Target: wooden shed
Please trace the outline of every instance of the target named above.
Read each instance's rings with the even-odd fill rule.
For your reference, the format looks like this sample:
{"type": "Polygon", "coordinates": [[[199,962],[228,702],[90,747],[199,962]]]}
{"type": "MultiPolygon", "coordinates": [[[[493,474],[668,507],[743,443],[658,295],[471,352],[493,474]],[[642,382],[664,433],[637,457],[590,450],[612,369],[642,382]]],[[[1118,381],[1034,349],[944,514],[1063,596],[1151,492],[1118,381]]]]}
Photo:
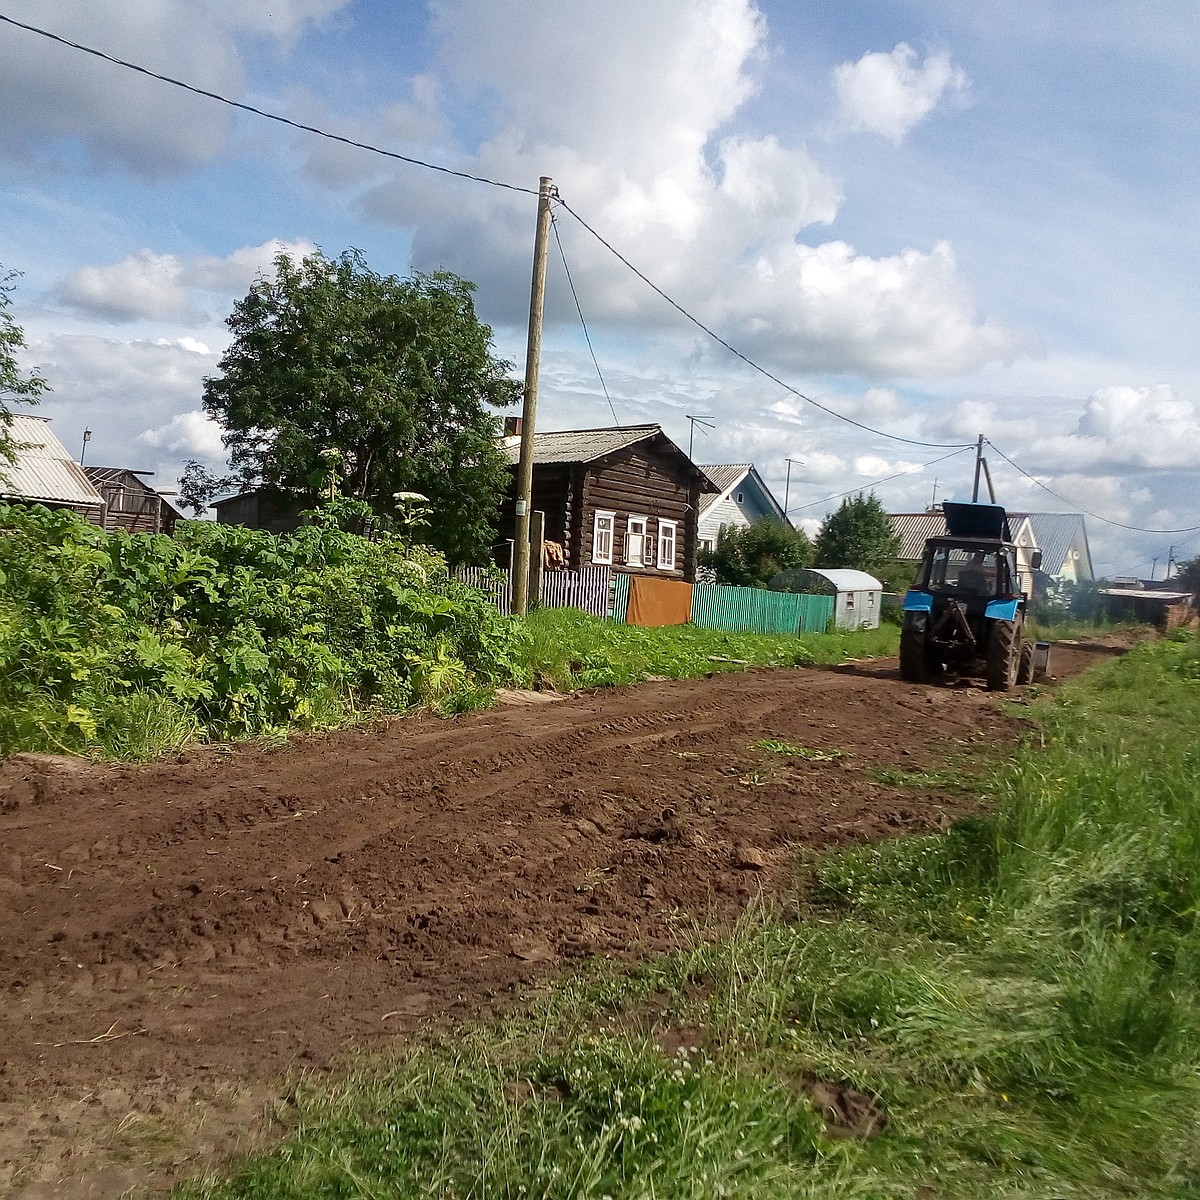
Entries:
{"type": "Polygon", "coordinates": [[[85,466],[84,473],[103,498],[106,506],[104,526],[110,533],[120,528],[132,533],[158,533],[173,534],[176,522],[184,516],[163,496],[141,478],[154,472],[125,468],[85,466]]]}
{"type": "MultiPolygon", "coordinates": [[[[545,538],[561,544],[569,568],[608,564],[616,571],[695,581],[698,515],[701,496],[717,490],[701,469],[654,424],[537,433],[534,442],[532,508],[545,513],[545,538]]],[[[515,533],[515,472],[499,518],[499,538],[512,539],[515,533]]],[[[520,433],[511,425],[513,432],[502,440],[502,449],[515,469],[519,457],[520,433]]]]}

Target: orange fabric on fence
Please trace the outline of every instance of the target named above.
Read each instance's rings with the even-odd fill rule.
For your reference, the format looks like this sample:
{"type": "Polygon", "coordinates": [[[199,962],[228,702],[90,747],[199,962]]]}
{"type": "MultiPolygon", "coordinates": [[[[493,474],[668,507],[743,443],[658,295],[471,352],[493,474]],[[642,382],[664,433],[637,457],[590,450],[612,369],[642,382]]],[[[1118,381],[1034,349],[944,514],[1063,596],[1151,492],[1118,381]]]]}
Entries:
{"type": "Polygon", "coordinates": [[[630,590],[626,622],[631,625],[654,627],[686,624],[690,618],[692,595],[692,584],[683,581],[636,575],[630,576],[630,590]]]}

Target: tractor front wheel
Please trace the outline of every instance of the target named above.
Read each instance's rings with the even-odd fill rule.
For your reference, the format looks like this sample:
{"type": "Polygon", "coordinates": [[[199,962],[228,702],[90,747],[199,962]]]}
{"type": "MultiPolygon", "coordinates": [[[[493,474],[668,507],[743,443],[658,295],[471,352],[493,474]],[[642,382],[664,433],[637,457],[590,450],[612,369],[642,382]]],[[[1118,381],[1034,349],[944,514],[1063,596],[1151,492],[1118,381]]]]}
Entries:
{"type": "Polygon", "coordinates": [[[1009,691],[1016,680],[1020,664],[1020,641],[1016,624],[1012,621],[994,620],[989,634],[986,658],[986,681],[988,690],[1009,691]]]}

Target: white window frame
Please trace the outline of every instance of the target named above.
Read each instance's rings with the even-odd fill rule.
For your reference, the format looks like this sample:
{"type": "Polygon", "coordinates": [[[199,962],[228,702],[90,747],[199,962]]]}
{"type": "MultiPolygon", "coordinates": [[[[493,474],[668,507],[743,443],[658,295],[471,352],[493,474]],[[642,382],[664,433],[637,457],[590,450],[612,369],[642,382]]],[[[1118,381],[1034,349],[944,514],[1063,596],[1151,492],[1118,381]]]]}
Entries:
{"type": "Polygon", "coordinates": [[[667,570],[674,570],[677,551],[677,521],[659,519],[658,526],[657,564],[658,569],[667,570]],[[670,547],[669,557],[663,553],[668,542],[670,547]],[[670,534],[669,538],[663,537],[666,532],[670,534]]]}
{"type": "Polygon", "coordinates": [[[626,527],[625,552],[625,565],[646,566],[644,558],[647,541],[649,517],[642,515],[632,515],[627,516],[626,527]],[[632,552],[632,548],[636,543],[637,549],[636,555],[632,552]],[[640,530],[635,532],[634,528],[635,524],[640,525],[640,530]],[[640,539],[637,543],[633,542],[635,537],[640,539]]]}
{"type": "Polygon", "coordinates": [[[613,554],[615,531],[615,512],[607,510],[598,510],[594,511],[593,534],[592,563],[610,566],[613,562],[613,554]],[[600,528],[602,518],[608,518],[608,527],[605,531],[600,528]],[[602,544],[606,538],[606,545],[602,544]]]}

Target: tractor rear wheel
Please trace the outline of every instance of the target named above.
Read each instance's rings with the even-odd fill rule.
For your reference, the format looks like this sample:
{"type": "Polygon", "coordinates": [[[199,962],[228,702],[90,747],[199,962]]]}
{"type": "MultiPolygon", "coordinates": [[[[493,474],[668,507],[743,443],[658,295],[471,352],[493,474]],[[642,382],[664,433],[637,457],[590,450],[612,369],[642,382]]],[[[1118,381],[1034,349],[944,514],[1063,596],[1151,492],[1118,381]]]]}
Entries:
{"type": "Polygon", "coordinates": [[[1020,655],[1020,641],[1016,624],[1006,620],[993,620],[989,633],[986,657],[986,681],[988,690],[1009,691],[1017,678],[1020,655]]]}
{"type": "Polygon", "coordinates": [[[1026,685],[1032,682],[1034,671],[1034,656],[1035,650],[1033,642],[1024,639],[1021,644],[1016,683],[1020,686],[1026,685]]]}
{"type": "Polygon", "coordinates": [[[907,625],[902,630],[900,640],[900,672],[902,679],[911,682],[926,682],[929,677],[929,667],[926,657],[926,633],[924,627],[915,628],[907,625]]]}

